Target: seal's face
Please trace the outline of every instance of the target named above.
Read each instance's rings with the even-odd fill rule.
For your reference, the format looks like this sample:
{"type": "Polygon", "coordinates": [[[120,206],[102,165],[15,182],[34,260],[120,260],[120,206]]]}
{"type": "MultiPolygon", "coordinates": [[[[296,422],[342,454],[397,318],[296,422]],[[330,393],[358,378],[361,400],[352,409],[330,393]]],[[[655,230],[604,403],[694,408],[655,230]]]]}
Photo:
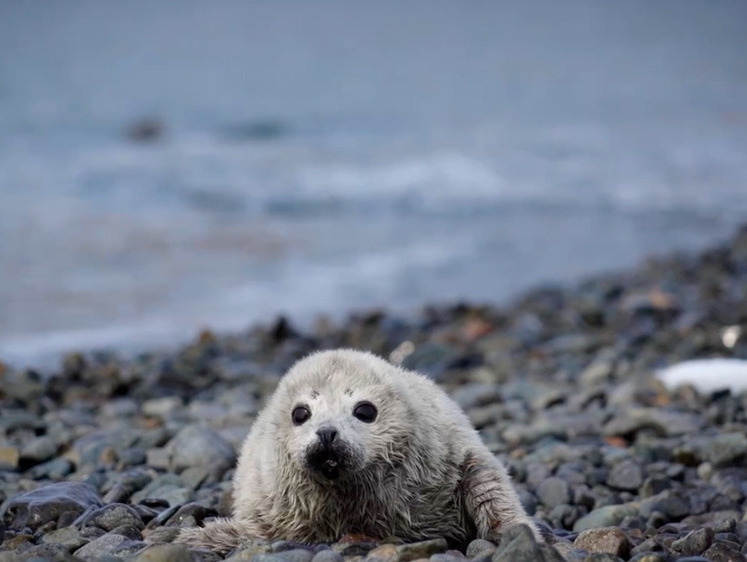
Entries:
{"type": "MultiPolygon", "coordinates": [[[[299,363],[279,388],[284,419],[278,422],[284,428],[282,446],[297,465],[316,481],[324,483],[354,479],[373,464],[384,464],[393,469],[401,461],[409,444],[408,411],[394,384],[381,376],[381,365],[369,371],[359,363],[351,364],[341,361],[333,364],[320,365],[299,363]]],[[[391,368],[387,363],[380,361],[384,365],[391,368]]]]}

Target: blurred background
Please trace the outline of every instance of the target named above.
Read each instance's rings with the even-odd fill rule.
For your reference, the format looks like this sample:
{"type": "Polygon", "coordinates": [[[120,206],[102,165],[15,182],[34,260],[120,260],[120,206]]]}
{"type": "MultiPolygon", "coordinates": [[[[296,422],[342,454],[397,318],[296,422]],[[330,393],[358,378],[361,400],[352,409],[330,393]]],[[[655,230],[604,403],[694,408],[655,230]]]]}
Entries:
{"type": "Polygon", "coordinates": [[[0,1],[0,357],[10,362],[35,362],[65,349],[110,346],[122,349],[179,343],[204,327],[232,331],[283,312],[302,325],[320,312],[336,317],[356,309],[382,306],[404,313],[424,303],[464,299],[500,303],[536,284],[566,282],[595,272],[629,267],[650,253],[698,249],[730,234],[747,215],[747,3],[740,1],[673,0],[484,2],[478,1],[306,1],[78,0],[63,3],[0,1]]]}

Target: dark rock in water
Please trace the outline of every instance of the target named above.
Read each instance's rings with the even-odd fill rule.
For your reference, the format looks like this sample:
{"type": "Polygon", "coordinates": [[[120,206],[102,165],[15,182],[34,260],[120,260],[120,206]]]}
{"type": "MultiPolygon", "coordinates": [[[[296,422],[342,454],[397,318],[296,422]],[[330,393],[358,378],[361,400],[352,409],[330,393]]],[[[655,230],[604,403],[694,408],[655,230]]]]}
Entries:
{"type": "Polygon", "coordinates": [[[44,486],[23,494],[15,498],[8,503],[2,515],[3,520],[9,529],[20,530],[26,527],[35,529],[47,523],[55,521],[63,514],[71,512],[79,515],[89,508],[101,506],[101,498],[93,487],[87,484],[76,482],[62,482],[44,486]]]}
{"type": "Polygon", "coordinates": [[[155,141],[162,137],[164,132],[165,127],[163,122],[156,118],[148,117],[135,122],[129,126],[125,132],[127,138],[132,141],[142,143],[155,141]]]}
{"type": "Polygon", "coordinates": [[[289,134],[292,130],[288,122],[278,119],[267,118],[242,124],[226,127],[224,130],[225,135],[236,140],[248,140],[269,141],[289,134]]]}

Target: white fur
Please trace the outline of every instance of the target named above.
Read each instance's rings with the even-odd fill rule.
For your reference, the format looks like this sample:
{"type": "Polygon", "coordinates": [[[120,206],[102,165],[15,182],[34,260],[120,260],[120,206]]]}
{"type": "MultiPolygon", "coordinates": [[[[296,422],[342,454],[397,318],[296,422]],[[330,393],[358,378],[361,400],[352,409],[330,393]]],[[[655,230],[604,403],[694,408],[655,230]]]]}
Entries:
{"type": "Polygon", "coordinates": [[[377,539],[395,535],[412,541],[441,536],[460,543],[477,536],[486,538],[509,524],[526,523],[538,537],[536,527],[524,511],[505,469],[483,444],[459,406],[425,376],[398,368],[372,354],[349,350],[319,352],[303,359],[291,368],[256,421],[243,446],[234,480],[234,518],[215,521],[202,528],[184,530],[178,539],[194,546],[228,550],[236,547],[245,536],[311,542],[337,541],[344,534],[360,534],[377,539]],[[326,481],[312,473],[305,463],[307,447],[314,444],[317,428],[333,425],[349,452],[349,470],[337,480],[326,481]],[[356,404],[364,399],[379,408],[375,422],[367,424],[351,415],[356,404]],[[291,411],[298,405],[306,405],[311,412],[310,420],[297,427],[291,421],[291,411]]]}

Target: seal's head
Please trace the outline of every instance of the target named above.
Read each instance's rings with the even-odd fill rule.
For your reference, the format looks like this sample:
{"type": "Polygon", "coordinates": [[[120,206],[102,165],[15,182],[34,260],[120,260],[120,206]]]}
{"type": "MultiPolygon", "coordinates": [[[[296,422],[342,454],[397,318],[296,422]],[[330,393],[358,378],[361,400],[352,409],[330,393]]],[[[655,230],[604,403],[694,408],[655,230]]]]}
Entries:
{"type": "Polygon", "coordinates": [[[412,433],[412,409],[407,407],[407,397],[397,383],[397,370],[385,361],[372,355],[351,352],[347,353],[317,353],[299,362],[282,380],[275,395],[279,403],[277,425],[281,430],[278,445],[296,466],[318,482],[329,483],[339,480],[354,480],[373,466],[396,469],[407,455],[412,433]]]}

